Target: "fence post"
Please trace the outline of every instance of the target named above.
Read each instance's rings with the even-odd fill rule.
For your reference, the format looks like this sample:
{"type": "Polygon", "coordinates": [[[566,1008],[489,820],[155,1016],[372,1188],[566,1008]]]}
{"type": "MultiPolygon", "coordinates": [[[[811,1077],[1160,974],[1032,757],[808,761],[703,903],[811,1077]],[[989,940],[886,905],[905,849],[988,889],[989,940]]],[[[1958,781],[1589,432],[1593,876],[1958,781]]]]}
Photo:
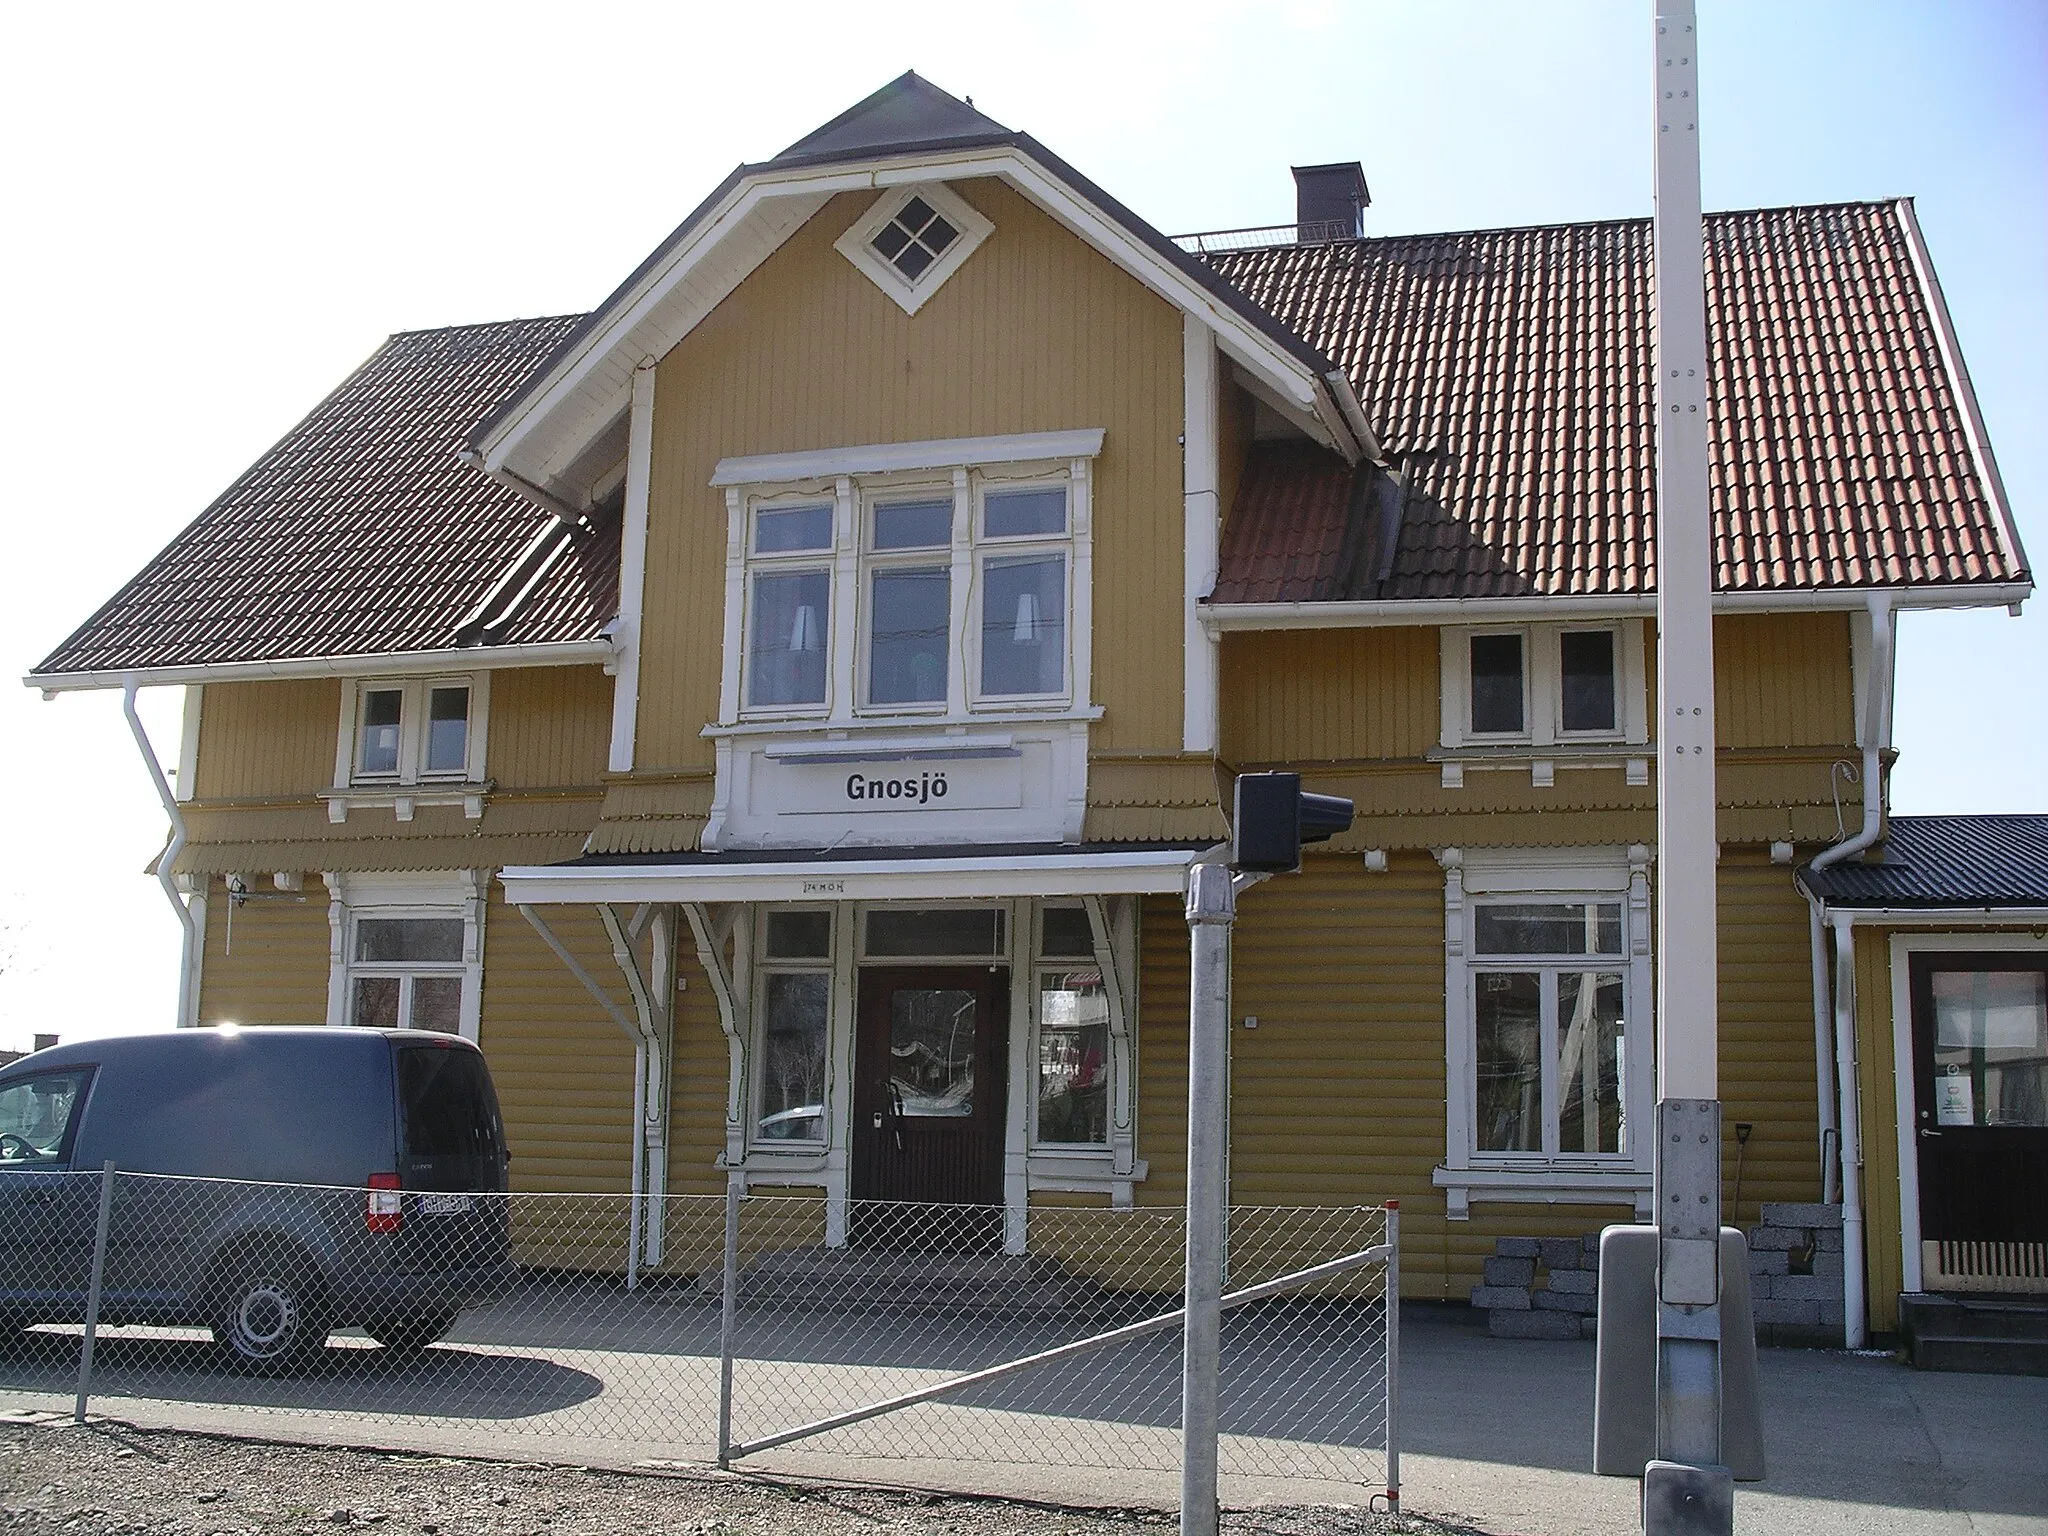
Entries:
{"type": "Polygon", "coordinates": [[[717,1464],[722,1469],[729,1469],[731,1460],[732,1401],[738,1278],[738,1230],[742,1191],[739,1179],[729,1177],[726,1198],[723,1244],[722,1284],[722,1307],[720,1331],[720,1384],[718,1422],[717,1464]]]}
{"type": "Polygon", "coordinates": [[[74,1412],[74,1424],[83,1425],[86,1420],[97,1328],[101,1304],[116,1167],[112,1159],[103,1164],[95,1235],[74,1412]]]}
{"type": "Polygon", "coordinates": [[[1391,1200],[1386,1203],[1386,1237],[1389,1253],[1386,1275],[1386,1332],[1387,1336],[1385,1394],[1386,1492],[1389,1513],[1398,1514],[1400,1506],[1400,1486],[1398,1410],[1400,1271],[1400,1202],[1391,1200]]]}

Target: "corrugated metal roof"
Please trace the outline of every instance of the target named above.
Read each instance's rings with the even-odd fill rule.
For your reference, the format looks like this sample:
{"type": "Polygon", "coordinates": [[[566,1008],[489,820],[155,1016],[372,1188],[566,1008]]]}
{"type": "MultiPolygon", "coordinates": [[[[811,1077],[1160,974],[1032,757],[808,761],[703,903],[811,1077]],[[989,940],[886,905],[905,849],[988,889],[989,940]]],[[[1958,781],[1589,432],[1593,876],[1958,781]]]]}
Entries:
{"type": "MultiPolygon", "coordinates": [[[[456,631],[553,518],[456,459],[464,434],[481,413],[513,391],[581,318],[569,316],[395,334],[183,531],[108,603],[34,669],[38,675],[438,649],[456,644],[456,631]]],[[[492,639],[591,639],[616,608],[616,539],[597,536],[559,558],[492,639]]]]}
{"type": "Polygon", "coordinates": [[[1846,907],[2048,907],[2048,814],[1902,816],[1891,818],[1882,858],[1874,862],[1845,861],[1821,870],[1801,869],[1799,883],[1831,905],[1846,907]]]}
{"type": "MultiPolygon", "coordinates": [[[[1348,369],[1391,461],[1414,475],[1385,582],[1296,561],[1290,581],[1272,590],[1265,573],[1300,547],[1341,543],[1345,497],[1315,495],[1316,520],[1301,517],[1310,493],[1256,467],[1243,482],[1215,595],[1218,601],[1639,594],[1655,589],[1651,222],[1638,220],[1337,242],[1215,253],[1211,265],[1348,369]]],[[[1729,591],[2026,582],[2025,560],[1994,481],[1973,450],[1969,386],[1944,363],[1941,299],[1920,279],[1909,205],[1889,202],[1712,214],[1706,220],[1716,587],[1729,591]]]]}

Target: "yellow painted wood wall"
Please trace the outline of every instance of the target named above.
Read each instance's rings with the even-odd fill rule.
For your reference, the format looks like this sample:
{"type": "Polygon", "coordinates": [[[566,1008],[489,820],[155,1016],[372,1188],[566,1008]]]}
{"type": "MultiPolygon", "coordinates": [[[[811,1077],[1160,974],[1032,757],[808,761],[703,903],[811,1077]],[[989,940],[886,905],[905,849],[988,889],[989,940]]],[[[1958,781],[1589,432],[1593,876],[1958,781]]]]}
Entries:
{"type": "Polygon", "coordinates": [[[717,715],[727,526],[723,495],[707,484],[720,457],[871,443],[1094,427],[1108,433],[1095,470],[1095,698],[1106,707],[1096,746],[1179,750],[1179,690],[1158,683],[1181,675],[1181,315],[996,180],[952,184],[994,222],[994,234],[914,316],[908,316],[831,246],[873,201],[868,192],[835,197],[663,359],[657,374],[637,768],[657,771],[710,767],[713,749],[698,732],[717,715]]]}
{"type": "Polygon", "coordinates": [[[217,877],[208,881],[205,941],[198,1019],[202,1025],[322,1025],[326,1023],[330,939],[327,892],[317,881],[309,883],[301,901],[285,893],[264,892],[231,912],[225,882],[217,877]]]}
{"type": "Polygon", "coordinates": [[[572,788],[595,789],[606,769],[609,750],[613,682],[599,666],[510,669],[494,672],[491,683],[486,772],[501,792],[572,788]]]}
{"type": "Polygon", "coordinates": [[[304,796],[333,783],[342,684],[337,678],[208,684],[204,690],[195,795],[202,800],[247,800],[304,796]]]}
{"type": "Polygon", "coordinates": [[[1863,1200],[1865,1215],[1865,1258],[1869,1328],[1874,1332],[1890,1332],[1898,1326],[1897,1298],[1903,1286],[1901,1198],[1896,1105],[1896,1070],[1889,945],[1891,930],[1860,927],[1854,930],[1854,984],[1856,992],[1859,1127],[1863,1153],[1863,1200]]]}

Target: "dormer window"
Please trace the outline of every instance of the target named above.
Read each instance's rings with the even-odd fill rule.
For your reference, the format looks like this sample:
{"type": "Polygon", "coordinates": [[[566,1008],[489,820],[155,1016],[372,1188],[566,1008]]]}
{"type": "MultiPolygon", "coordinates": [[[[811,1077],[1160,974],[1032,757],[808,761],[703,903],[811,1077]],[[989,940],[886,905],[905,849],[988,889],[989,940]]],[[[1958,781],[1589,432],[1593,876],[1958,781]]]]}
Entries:
{"type": "Polygon", "coordinates": [[[886,191],[834,246],[908,313],[912,314],[954,273],[993,230],[989,221],[944,184],[934,183],[886,191]]]}

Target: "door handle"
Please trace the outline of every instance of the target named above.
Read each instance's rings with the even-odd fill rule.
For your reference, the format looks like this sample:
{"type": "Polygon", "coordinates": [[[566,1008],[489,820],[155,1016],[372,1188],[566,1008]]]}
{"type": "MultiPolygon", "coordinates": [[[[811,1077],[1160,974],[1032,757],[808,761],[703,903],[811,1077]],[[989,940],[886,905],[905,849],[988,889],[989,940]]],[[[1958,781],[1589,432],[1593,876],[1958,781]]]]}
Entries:
{"type": "Polygon", "coordinates": [[[1939,1131],[1923,1127],[1918,1129],[1919,1136],[1926,1138],[1938,1138],[1943,1134],[1939,1131]]]}

